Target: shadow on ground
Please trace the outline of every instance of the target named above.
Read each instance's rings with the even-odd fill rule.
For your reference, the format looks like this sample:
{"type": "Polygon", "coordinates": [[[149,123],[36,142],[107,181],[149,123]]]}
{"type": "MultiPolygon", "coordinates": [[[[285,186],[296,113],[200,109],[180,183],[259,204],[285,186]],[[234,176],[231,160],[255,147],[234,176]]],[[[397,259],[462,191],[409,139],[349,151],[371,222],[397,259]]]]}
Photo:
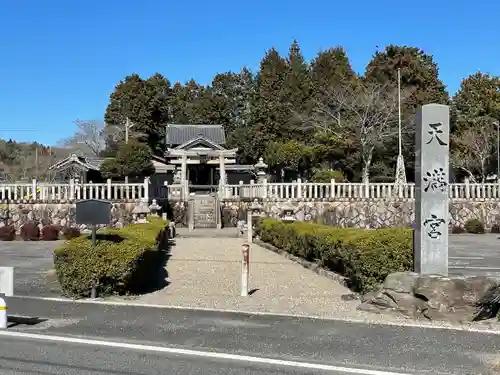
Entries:
{"type": "Polygon", "coordinates": [[[8,316],[7,319],[7,328],[12,328],[22,326],[34,326],[47,321],[49,319],[45,319],[37,317],[30,317],[12,316],[8,316]]]}
{"type": "Polygon", "coordinates": [[[169,276],[166,268],[168,261],[171,257],[170,248],[168,249],[150,250],[145,253],[141,266],[143,270],[138,269],[137,277],[131,281],[131,294],[138,295],[148,294],[166,288],[170,283],[169,276]]]}

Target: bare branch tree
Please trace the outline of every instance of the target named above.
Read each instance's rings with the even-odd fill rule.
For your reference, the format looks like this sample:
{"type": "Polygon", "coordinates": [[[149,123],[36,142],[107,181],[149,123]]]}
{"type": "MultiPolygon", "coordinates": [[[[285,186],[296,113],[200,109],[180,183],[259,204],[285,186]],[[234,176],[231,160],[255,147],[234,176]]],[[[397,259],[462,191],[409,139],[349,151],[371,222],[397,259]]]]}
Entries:
{"type": "Polygon", "coordinates": [[[105,148],[107,132],[111,129],[107,129],[104,123],[92,120],[90,121],[76,120],[75,124],[78,128],[77,132],[72,136],[61,141],[62,146],[79,152],[84,156],[99,156],[105,148]]]}
{"type": "MultiPolygon", "coordinates": [[[[354,85],[345,85],[332,88],[315,103],[315,109],[312,116],[307,125],[311,126],[326,132],[331,132],[340,137],[355,139],[358,145],[363,164],[362,178],[364,182],[368,182],[370,169],[375,148],[381,147],[396,136],[398,131],[397,120],[398,96],[397,88],[388,84],[383,85],[366,81],[361,81],[354,85]]],[[[406,89],[401,94],[401,101],[411,94],[412,90],[406,89]]]]}
{"type": "MultiPolygon", "coordinates": [[[[105,128],[105,135],[106,139],[109,139],[116,143],[120,143],[126,141],[127,133],[126,128],[127,124],[126,122],[121,125],[107,125],[105,128]]],[[[135,139],[140,141],[147,137],[147,134],[138,130],[134,122],[130,121],[129,124],[128,139],[135,139]]],[[[164,137],[164,132],[163,128],[159,128],[162,130],[162,134],[164,137]]]]}
{"type": "Polygon", "coordinates": [[[476,175],[483,184],[487,175],[488,162],[493,153],[493,144],[492,140],[494,132],[493,125],[489,122],[484,122],[478,126],[467,128],[458,134],[452,136],[453,147],[451,154],[451,163],[454,167],[462,170],[468,174],[472,181],[476,181],[476,175]]]}

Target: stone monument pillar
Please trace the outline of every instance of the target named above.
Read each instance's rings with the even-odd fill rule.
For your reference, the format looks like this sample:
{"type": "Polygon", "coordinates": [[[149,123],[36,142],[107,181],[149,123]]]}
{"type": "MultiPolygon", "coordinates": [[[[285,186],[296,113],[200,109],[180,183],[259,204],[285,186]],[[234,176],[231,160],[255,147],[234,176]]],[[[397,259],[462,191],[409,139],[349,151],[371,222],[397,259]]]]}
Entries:
{"type": "Polygon", "coordinates": [[[449,214],[449,109],[447,105],[429,104],[423,106],[417,116],[416,139],[415,187],[416,191],[415,208],[414,257],[414,271],[420,274],[437,274],[446,276],[448,272],[448,236],[449,214]]]}

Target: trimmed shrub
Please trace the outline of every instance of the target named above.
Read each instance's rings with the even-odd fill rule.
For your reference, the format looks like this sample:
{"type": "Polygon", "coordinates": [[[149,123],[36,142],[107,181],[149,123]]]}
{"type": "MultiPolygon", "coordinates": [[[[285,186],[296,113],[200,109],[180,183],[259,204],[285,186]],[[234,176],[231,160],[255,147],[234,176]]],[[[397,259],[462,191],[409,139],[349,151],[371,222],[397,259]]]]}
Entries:
{"type": "Polygon", "coordinates": [[[32,221],[30,222],[26,222],[21,228],[20,234],[23,240],[26,241],[38,241],[40,238],[40,230],[37,223],[32,221]]]}
{"type": "Polygon", "coordinates": [[[324,168],[313,169],[313,174],[311,178],[311,182],[328,183],[333,179],[339,182],[343,182],[345,181],[345,177],[342,171],[324,169],[324,168]]]}
{"type": "Polygon", "coordinates": [[[498,223],[494,223],[491,228],[490,232],[493,233],[497,234],[500,233],[500,224],[498,223]]]}
{"type": "Polygon", "coordinates": [[[464,226],[467,233],[476,234],[484,234],[485,230],[484,223],[478,219],[470,219],[468,220],[467,220],[464,226]]]}
{"type": "Polygon", "coordinates": [[[61,229],[61,226],[57,225],[47,225],[42,228],[41,232],[40,239],[44,241],[54,241],[59,239],[59,233],[61,229]]]}
{"type": "Polygon", "coordinates": [[[16,232],[14,226],[5,226],[0,228],[0,241],[11,241],[15,240],[16,236],[16,232]]]}
{"type": "Polygon", "coordinates": [[[394,272],[412,270],[413,260],[412,230],[403,228],[378,229],[374,230],[350,228],[339,228],[303,222],[286,223],[273,219],[262,219],[256,227],[256,234],[264,241],[291,254],[308,260],[317,262],[320,266],[342,274],[350,279],[353,289],[360,292],[365,292],[373,289],[383,282],[387,275],[394,272]]]}
{"type": "Polygon", "coordinates": [[[465,233],[467,232],[465,228],[458,226],[453,226],[451,229],[451,233],[454,234],[460,234],[465,233]]]}
{"type": "Polygon", "coordinates": [[[69,227],[66,227],[62,228],[62,231],[64,239],[69,240],[79,237],[81,234],[80,230],[77,228],[69,227]]]}
{"type": "Polygon", "coordinates": [[[99,296],[103,296],[115,294],[132,294],[141,293],[145,291],[158,281],[156,278],[158,271],[163,270],[166,253],[157,249],[156,239],[160,231],[166,226],[166,222],[160,219],[146,224],[135,224],[119,229],[105,229],[98,231],[96,248],[92,247],[91,235],[77,237],[67,241],[54,251],[54,261],[57,277],[64,295],[76,298],[88,297],[93,286],[97,289],[99,296]]]}

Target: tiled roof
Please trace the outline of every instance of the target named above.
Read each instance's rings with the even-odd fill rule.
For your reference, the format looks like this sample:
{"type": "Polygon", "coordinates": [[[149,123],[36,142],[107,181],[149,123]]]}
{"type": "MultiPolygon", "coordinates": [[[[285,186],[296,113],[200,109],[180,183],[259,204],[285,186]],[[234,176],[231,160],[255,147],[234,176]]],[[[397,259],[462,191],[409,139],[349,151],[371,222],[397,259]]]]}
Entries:
{"type": "Polygon", "coordinates": [[[99,170],[101,166],[105,159],[103,158],[86,158],[86,161],[88,164],[96,167],[96,170],[99,170]]]}
{"type": "Polygon", "coordinates": [[[180,145],[185,143],[192,139],[202,136],[219,145],[224,145],[226,141],[225,133],[222,125],[210,125],[202,124],[198,125],[178,124],[168,124],[166,131],[166,144],[171,146],[176,145],[180,145]]]}

